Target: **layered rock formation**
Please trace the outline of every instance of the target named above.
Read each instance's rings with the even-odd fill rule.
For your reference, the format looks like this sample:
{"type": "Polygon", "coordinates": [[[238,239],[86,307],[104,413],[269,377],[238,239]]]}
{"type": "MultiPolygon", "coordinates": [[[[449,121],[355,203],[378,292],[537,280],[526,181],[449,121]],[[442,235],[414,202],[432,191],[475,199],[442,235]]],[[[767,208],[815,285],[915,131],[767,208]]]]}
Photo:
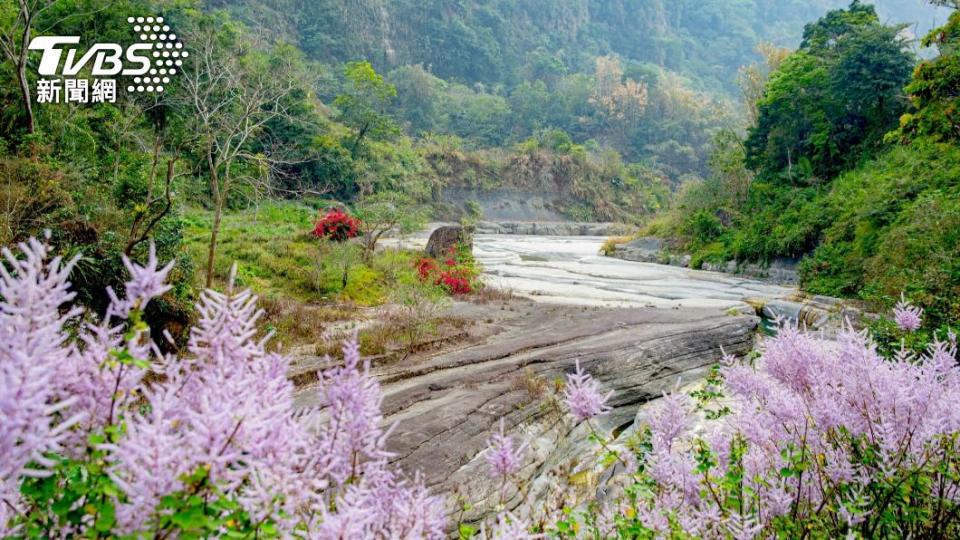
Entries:
{"type": "MultiPolygon", "coordinates": [[[[482,452],[501,417],[510,433],[530,443],[519,486],[507,485],[505,507],[521,507],[538,511],[584,499],[592,495],[597,481],[590,464],[580,461],[589,455],[588,427],[569,422],[557,393],[567,372],[573,371],[576,360],[613,393],[611,413],[599,419],[596,428],[607,433],[630,426],[640,405],[683,381],[696,379],[721,357],[721,349],[737,355],[751,350],[759,318],[751,315],[734,316],[715,310],[679,309],[611,309],[568,306],[549,306],[512,301],[504,304],[468,307],[471,316],[489,322],[476,333],[486,335],[472,344],[439,354],[408,360],[401,365],[378,366],[373,371],[383,386],[385,420],[398,423],[388,442],[398,464],[411,473],[419,471],[434,491],[448,495],[451,515],[457,515],[457,498],[470,502],[471,509],[461,517],[468,522],[481,518],[501,502],[501,483],[489,480],[482,452]]],[[[316,406],[316,395],[308,385],[298,394],[298,406],[306,411],[316,406]]]]}
{"type": "Polygon", "coordinates": [[[563,221],[548,222],[540,221],[504,221],[498,222],[482,221],[476,224],[476,232],[480,234],[506,234],[552,236],[615,236],[629,233],[633,229],[629,225],[617,223],[586,223],[563,221]]]}
{"type": "MultiPolygon", "coordinates": [[[[735,260],[731,260],[724,263],[704,263],[701,269],[711,271],[743,275],[749,277],[763,279],[779,284],[794,285],[800,282],[797,270],[798,261],[793,259],[778,258],[768,264],[748,263],[739,263],[735,260]]],[[[612,256],[624,260],[640,262],[664,264],[674,266],[689,267],[693,258],[689,255],[672,253],[667,249],[662,239],[651,237],[640,237],[627,242],[616,245],[612,256]]]]}

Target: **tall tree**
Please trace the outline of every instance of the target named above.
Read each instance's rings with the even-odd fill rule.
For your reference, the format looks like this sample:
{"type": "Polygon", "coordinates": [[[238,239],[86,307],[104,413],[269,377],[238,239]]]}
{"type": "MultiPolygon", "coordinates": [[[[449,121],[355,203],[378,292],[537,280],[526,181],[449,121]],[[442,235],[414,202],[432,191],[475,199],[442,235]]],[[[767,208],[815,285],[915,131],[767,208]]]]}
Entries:
{"type": "Polygon", "coordinates": [[[216,33],[206,26],[192,29],[188,36],[193,58],[184,74],[182,105],[191,119],[197,145],[208,176],[214,211],[206,264],[206,286],[212,286],[217,245],[223,211],[231,192],[241,181],[260,182],[260,187],[268,187],[270,160],[264,155],[251,152],[251,146],[269,123],[279,117],[288,117],[287,99],[299,83],[297,69],[289,55],[264,55],[250,48],[238,37],[241,33],[227,29],[216,33]],[[239,165],[252,165],[246,171],[239,169],[239,165]]]}
{"type": "Polygon", "coordinates": [[[344,67],[345,84],[343,93],[336,97],[333,104],[340,110],[339,119],[355,130],[356,134],[351,146],[351,152],[356,156],[365,137],[381,137],[396,133],[398,128],[387,112],[390,104],[397,94],[396,88],[384,80],[373,68],[369,62],[351,62],[344,67]]]}
{"type": "Polygon", "coordinates": [[[894,126],[905,105],[901,89],[909,80],[914,58],[901,34],[902,27],[882,24],[872,7],[854,1],[847,10],[834,10],[805,28],[803,44],[797,52],[789,56],[772,75],[758,104],[757,125],[750,130],[746,143],[748,166],[768,177],[781,176],[789,181],[806,183],[830,178],[852,163],[861,152],[880,143],[885,132],[894,126]]]}
{"type": "Polygon", "coordinates": [[[625,151],[631,130],[637,125],[647,105],[648,93],[647,85],[630,79],[624,79],[623,70],[617,58],[608,56],[596,58],[595,77],[595,91],[591,102],[596,106],[602,122],[620,150],[625,151]]]}
{"type": "Polygon", "coordinates": [[[36,128],[34,114],[32,106],[32,98],[26,71],[27,67],[29,46],[36,21],[41,14],[55,4],[55,0],[16,0],[16,4],[8,0],[0,4],[0,50],[3,54],[13,65],[22,100],[23,110],[25,114],[24,122],[28,133],[34,133],[36,128]]]}
{"type": "Polygon", "coordinates": [[[758,104],[762,97],[771,73],[779,69],[791,52],[790,49],[779,47],[769,42],[762,42],[757,45],[757,50],[763,60],[743,67],[738,72],[737,82],[742,94],[748,121],[750,126],[755,126],[759,118],[759,111],[758,104]]]}
{"type": "Polygon", "coordinates": [[[902,117],[899,134],[906,141],[923,135],[946,141],[960,141],[960,11],[955,11],[951,15],[946,25],[933,31],[923,39],[923,46],[936,46],[940,54],[934,58],[921,62],[915,70],[913,79],[906,89],[910,97],[912,110],[902,117]]]}

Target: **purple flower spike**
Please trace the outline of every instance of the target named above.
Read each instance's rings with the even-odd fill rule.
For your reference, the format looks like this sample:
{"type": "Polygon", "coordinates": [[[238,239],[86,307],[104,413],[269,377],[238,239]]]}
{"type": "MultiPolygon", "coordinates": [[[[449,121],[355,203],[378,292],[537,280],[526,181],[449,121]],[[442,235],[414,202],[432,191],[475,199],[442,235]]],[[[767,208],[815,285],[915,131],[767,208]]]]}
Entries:
{"type": "Polygon", "coordinates": [[[504,431],[504,421],[501,417],[500,424],[500,431],[492,436],[488,442],[488,451],[486,458],[488,464],[492,475],[498,477],[504,478],[514,475],[520,468],[522,463],[524,450],[528,447],[525,442],[515,449],[512,438],[506,435],[504,431]]]}
{"type": "Polygon", "coordinates": [[[896,306],[894,310],[894,320],[900,329],[907,332],[913,332],[917,330],[921,327],[923,310],[921,308],[914,306],[905,300],[902,294],[901,299],[896,306]]]}
{"type": "MultiPolygon", "coordinates": [[[[239,503],[255,523],[270,522],[281,538],[303,533],[309,538],[396,538],[443,539],[447,529],[443,500],[431,494],[420,476],[407,477],[390,464],[382,421],[380,388],[362,357],[355,338],[344,346],[344,360],[320,374],[316,413],[303,415],[295,408],[289,358],[265,351],[265,338],[257,338],[257,321],[262,314],[251,291],[203,292],[197,307],[199,318],[191,333],[187,355],[160,358],[148,332],[140,331],[131,339],[124,334],[124,320],[170,288],[164,281],[173,265],[159,266],[153,246],[144,267],[123,259],[131,277],[121,298],[111,290],[107,317],[74,327],[82,309],[68,309],[73,296],[67,279],[75,261],[48,260],[49,247],[34,239],[19,246],[19,254],[2,247],[0,266],[0,529],[5,533],[22,526],[29,503],[19,493],[23,478],[58,474],[56,456],[86,460],[92,435],[122,423],[127,427],[119,438],[97,447],[106,454],[105,469],[124,496],[114,498],[115,517],[110,536],[154,537],[166,513],[161,503],[169,496],[220,494],[239,503]],[[202,467],[208,472],[202,484],[191,485],[190,473],[202,467]],[[150,369],[164,377],[145,378],[150,369]]],[[[93,515],[65,535],[84,537],[99,520],[93,515]]],[[[520,455],[507,445],[511,458],[520,455]]]]}
{"type": "Polygon", "coordinates": [[[605,404],[613,393],[612,391],[603,396],[600,392],[599,384],[589,374],[582,371],[578,359],[575,373],[567,374],[567,384],[564,393],[565,400],[572,416],[579,422],[584,421],[612,410],[605,404]]]}

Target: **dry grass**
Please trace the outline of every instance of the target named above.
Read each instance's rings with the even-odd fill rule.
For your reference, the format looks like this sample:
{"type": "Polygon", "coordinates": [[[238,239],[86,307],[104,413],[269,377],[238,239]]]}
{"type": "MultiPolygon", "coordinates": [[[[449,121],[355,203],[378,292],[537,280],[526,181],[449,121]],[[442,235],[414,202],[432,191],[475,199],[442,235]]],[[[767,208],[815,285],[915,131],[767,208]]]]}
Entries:
{"type": "Polygon", "coordinates": [[[539,400],[545,397],[550,389],[549,382],[535,372],[530,366],[524,368],[523,373],[515,378],[512,385],[514,389],[526,391],[534,400],[539,400]]]}
{"type": "Polygon", "coordinates": [[[259,306],[265,311],[261,326],[262,332],[274,331],[276,344],[285,346],[314,343],[322,340],[324,333],[330,324],[355,318],[358,310],[350,305],[326,305],[308,304],[296,299],[285,297],[269,296],[259,299],[259,306]]]}
{"type": "Polygon", "coordinates": [[[628,242],[634,239],[634,236],[615,236],[607,239],[602,245],[600,251],[603,255],[609,256],[614,254],[616,249],[616,245],[628,242]]]}
{"type": "Polygon", "coordinates": [[[515,298],[513,291],[501,289],[486,285],[478,288],[465,299],[478,304],[484,304],[507,301],[515,298]]]}

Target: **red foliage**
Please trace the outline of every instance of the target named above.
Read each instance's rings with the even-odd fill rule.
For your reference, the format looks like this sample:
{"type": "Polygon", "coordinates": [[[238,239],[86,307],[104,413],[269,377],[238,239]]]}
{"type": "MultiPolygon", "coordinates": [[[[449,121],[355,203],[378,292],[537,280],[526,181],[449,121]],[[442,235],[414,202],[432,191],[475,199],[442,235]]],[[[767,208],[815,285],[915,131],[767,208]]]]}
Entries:
{"type": "Polygon", "coordinates": [[[448,256],[444,263],[448,266],[455,266],[458,264],[457,257],[457,253],[454,247],[450,247],[447,251],[448,256]]]}
{"type": "Polygon", "coordinates": [[[459,266],[459,262],[452,256],[444,261],[444,266],[442,270],[437,261],[431,258],[423,258],[418,261],[416,266],[418,275],[421,281],[430,281],[443,288],[450,294],[455,295],[468,294],[472,292],[470,268],[459,266]]]}
{"type": "Polygon", "coordinates": [[[439,276],[437,284],[443,286],[449,293],[454,295],[469,294],[472,290],[469,279],[456,270],[441,272],[439,276]]]}
{"type": "Polygon", "coordinates": [[[316,223],[313,231],[313,235],[319,238],[325,238],[339,242],[358,236],[361,224],[360,220],[348,214],[339,208],[333,208],[328,211],[326,215],[319,219],[316,223]]]}
{"type": "Polygon", "coordinates": [[[430,258],[421,258],[417,264],[417,272],[422,282],[429,278],[432,274],[436,272],[438,268],[435,260],[430,258]]]}

